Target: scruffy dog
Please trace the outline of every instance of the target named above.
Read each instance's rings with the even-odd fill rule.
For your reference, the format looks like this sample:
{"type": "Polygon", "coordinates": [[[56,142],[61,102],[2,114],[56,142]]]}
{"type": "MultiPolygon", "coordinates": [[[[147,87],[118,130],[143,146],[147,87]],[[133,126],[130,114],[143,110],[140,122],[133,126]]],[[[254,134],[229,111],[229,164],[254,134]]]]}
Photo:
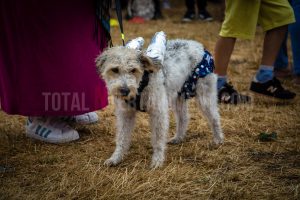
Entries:
{"type": "MultiPolygon", "coordinates": [[[[164,155],[169,124],[168,108],[170,103],[175,114],[177,123],[176,134],[169,142],[174,144],[179,143],[184,139],[188,124],[188,119],[187,96],[193,96],[188,89],[184,92],[183,88],[190,85],[186,83],[187,79],[192,78],[194,68],[203,60],[205,51],[202,45],[196,41],[186,40],[169,40],[167,44],[162,67],[156,64],[144,52],[124,47],[113,47],[107,50],[96,59],[96,64],[98,69],[106,83],[109,91],[114,97],[115,109],[117,120],[117,128],[116,149],[110,158],[104,162],[107,165],[117,165],[123,158],[130,146],[131,134],[134,126],[136,113],[138,108],[145,111],[150,114],[150,123],[152,135],[152,139],[153,153],[151,167],[155,168],[161,166],[164,160],[164,155]],[[141,91],[141,86],[146,79],[150,80],[148,83],[141,91]],[[138,98],[139,103],[135,103],[138,98]]],[[[223,142],[223,135],[220,124],[220,119],[217,106],[216,75],[212,73],[208,73],[204,78],[199,78],[194,87],[194,95],[199,106],[208,120],[211,126],[214,138],[214,143],[219,144],[223,142]]]]}

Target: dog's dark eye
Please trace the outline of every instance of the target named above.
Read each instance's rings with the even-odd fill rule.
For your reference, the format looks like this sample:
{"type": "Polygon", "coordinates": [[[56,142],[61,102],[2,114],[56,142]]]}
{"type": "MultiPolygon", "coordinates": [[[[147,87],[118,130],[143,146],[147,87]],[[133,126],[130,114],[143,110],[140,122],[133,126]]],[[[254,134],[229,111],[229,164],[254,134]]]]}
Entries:
{"type": "Polygon", "coordinates": [[[136,72],[136,69],[133,69],[129,72],[134,73],[136,72]]]}
{"type": "Polygon", "coordinates": [[[111,71],[115,73],[119,73],[119,69],[117,68],[112,68],[111,71]]]}

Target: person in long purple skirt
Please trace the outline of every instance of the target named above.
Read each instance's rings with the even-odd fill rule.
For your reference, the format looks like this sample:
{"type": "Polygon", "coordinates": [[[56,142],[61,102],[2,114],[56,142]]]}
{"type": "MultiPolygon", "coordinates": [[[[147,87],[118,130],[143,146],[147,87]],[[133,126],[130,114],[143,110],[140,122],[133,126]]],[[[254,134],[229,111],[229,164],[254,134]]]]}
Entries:
{"type": "Polygon", "coordinates": [[[96,13],[97,0],[53,0],[49,1],[29,0],[0,0],[0,99],[2,109],[7,113],[28,116],[26,126],[26,133],[29,137],[52,143],[62,143],[72,141],[79,138],[78,132],[68,125],[70,120],[80,123],[89,123],[98,121],[98,116],[94,111],[104,108],[108,103],[106,86],[97,73],[95,65],[95,59],[107,45],[107,35],[96,13]]]}

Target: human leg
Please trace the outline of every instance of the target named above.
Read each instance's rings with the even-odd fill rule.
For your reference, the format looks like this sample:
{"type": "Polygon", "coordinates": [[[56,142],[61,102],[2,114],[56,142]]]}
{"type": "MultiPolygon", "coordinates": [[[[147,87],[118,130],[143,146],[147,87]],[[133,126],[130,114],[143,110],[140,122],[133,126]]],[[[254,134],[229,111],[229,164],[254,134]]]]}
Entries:
{"type": "Polygon", "coordinates": [[[288,67],[288,62],[287,45],[287,33],[286,35],[283,42],[282,43],[276,58],[275,60],[274,67],[275,70],[279,70],[284,69],[288,67]]]}
{"type": "Polygon", "coordinates": [[[294,0],[291,4],[295,14],[296,21],[297,22],[289,25],[289,30],[291,38],[292,47],[293,59],[293,71],[296,76],[295,83],[298,85],[300,85],[300,37],[299,39],[300,31],[300,1],[298,0],[294,0]]]}
{"type": "MultiPolygon", "coordinates": [[[[290,5],[287,1],[282,1],[262,0],[261,6],[260,8],[258,22],[266,32],[264,40],[262,60],[261,61],[261,65],[263,69],[258,71],[256,78],[261,82],[265,82],[273,78],[273,66],[278,64],[287,66],[287,56],[282,63],[275,62],[277,56],[283,41],[287,37],[286,35],[287,29],[287,25],[294,22],[295,20],[294,16],[293,11],[290,5]]],[[[282,50],[285,51],[286,56],[286,48],[282,50]]]]}
{"type": "Polygon", "coordinates": [[[275,59],[285,35],[286,34],[287,26],[282,26],[277,28],[267,31],[264,41],[263,54],[261,64],[259,69],[254,79],[251,84],[250,89],[251,91],[268,96],[276,98],[281,99],[287,100],[292,99],[297,95],[292,92],[283,88],[279,80],[276,79],[273,72],[275,59]]]}
{"type": "Polygon", "coordinates": [[[276,58],[274,65],[274,76],[280,78],[282,78],[290,76],[290,71],[288,68],[288,62],[287,45],[287,38],[288,34],[286,34],[284,39],[283,43],[282,43],[276,58]]]}
{"type": "Polygon", "coordinates": [[[185,2],[187,10],[185,14],[182,19],[183,22],[187,22],[192,21],[195,17],[195,1],[193,0],[185,0],[185,2]]]}
{"type": "Polygon", "coordinates": [[[281,45],[283,41],[287,31],[287,27],[286,25],[267,31],[265,35],[263,49],[263,53],[260,67],[256,75],[257,82],[258,81],[263,83],[273,79],[274,73],[273,74],[274,68],[274,64],[281,45]]]}
{"type": "Polygon", "coordinates": [[[227,72],[228,64],[235,45],[236,38],[246,39],[250,39],[254,37],[255,31],[259,10],[259,5],[251,2],[245,1],[239,1],[228,0],[226,3],[225,14],[225,18],[221,28],[220,35],[221,36],[218,40],[215,47],[215,65],[216,69],[215,72],[220,76],[226,76],[227,72]],[[253,17],[249,19],[247,12],[249,12],[249,10],[253,11],[253,17]]]}
{"type": "Polygon", "coordinates": [[[187,8],[187,12],[191,13],[195,13],[195,1],[193,0],[185,0],[186,8],[187,8]]]}
{"type": "Polygon", "coordinates": [[[243,102],[250,102],[250,97],[243,95],[239,94],[231,85],[227,83],[227,72],[229,61],[235,45],[236,38],[247,39],[253,38],[255,31],[259,9],[259,4],[247,1],[236,1],[228,0],[226,2],[225,19],[222,25],[220,33],[220,37],[217,42],[215,48],[215,72],[218,76],[218,80],[217,84],[218,90],[218,96],[219,102],[235,104],[243,102]],[[249,18],[248,14],[250,9],[253,16],[249,18]]]}
{"type": "Polygon", "coordinates": [[[208,12],[206,8],[207,4],[207,0],[197,0],[198,14],[198,15],[201,20],[208,21],[212,21],[213,19],[209,12],[208,12]]]}
{"type": "Polygon", "coordinates": [[[285,37],[287,30],[287,25],[286,25],[284,26],[283,26],[267,31],[264,39],[263,52],[261,63],[263,65],[271,65],[273,66],[277,55],[279,51],[281,45],[285,37]]]}
{"type": "Polygon", "coordinates": [[[197,3],[198,11],[205,10],[207,5],[207,0],[197,0],[197,3]]]}
{"type": "Polygon", "coordinates": [[[236,39],[237,38],[227,37],[223,37],[221,36],[218,40],[215,47],[215,56],[214,54],[215,60],[215,73],[219,75],[220,76],[226,76],[227,74],[228,65],[230,60],[231,55],[233,51],[236,39]]]}
{"type": "Polygon", "coordinates": [[[154,4],[154,8],[155,10],[153,19],[162,19],[163,17],[161,10],[160,1],[161,0],[153,0],[154,4]]]}
{"type": "Polygon", "coordinates": [[[255,77],[250,86],[250,90],[254,92],[279,99],[293,99],[296,94],[287,90],[283,88],[279,80],[274,77],[274,66],[275,60],[285,36],[287,29],[287,24],[293,23],[295,20],[293,12],[291,7],[287,1],[278,1],[264,0],[261,5],[260,10],[258,22],[266,32],[265,39],[264,37],[263,53],[260,67],[255,77]]]}

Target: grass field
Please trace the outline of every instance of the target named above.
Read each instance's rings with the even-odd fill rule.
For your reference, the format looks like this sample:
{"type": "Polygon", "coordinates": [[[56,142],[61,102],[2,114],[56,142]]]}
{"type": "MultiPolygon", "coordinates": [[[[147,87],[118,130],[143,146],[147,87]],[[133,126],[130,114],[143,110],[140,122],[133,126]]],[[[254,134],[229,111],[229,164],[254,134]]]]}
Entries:
{"type": "MultiPolygon", "coordinates": [[[[225,136],[225,143],[217,149],[210,147],[212,135],[206,121],[196,107],[194,100],[191,100],[189,106],[191,119],[185,142],[179,145],[168,145],[165,164],[162,168],[155,170],[149,168],[152,152],[150,141],[150,133],[147,114],[142,113],[138,115],[138,121],[133,135],[132,146],[128,155],[120,165],[110,168],[103,165],[104,160],[110,156],[114,149],[115,122],[114,107],[110,96],[110,105],[98,113],[101,120],[96,124],[88,126],[76,126],[81,136],[79,141],[62,145],[51,145],[26,138],[24,128],[25,118],[21,116],[10,116],[0,111],[0,199],[183,199],[300,199],[300,88],[295,87],[291,80],[282,80],[288,88],[297,92],[298,97],[292,102],[275,102],[252,95],[254,101],[249,105],[232,106],[220,105],[221,121],[225,136]],[[272,142],[259,142],[258,135],[262,132],[277,132],[278,139],[272,142]]],[[[185,11],[183,4],[173,0],[172,10],[164,10],[164,20],[150,21],[143,24],[134,24],[124,21],[125,34],[127,39],[143,36],[147,45],[155,31],[165,31],[169,39],[180,38],[196,40],[204,44],[206,48],[212,52],[217,38],[221,23],[222,12],[219,4],[209,4],[208,8],[216,19],[212,22],[196,21],[184,24],[180,22],[181,18],[185,11]]],[[[230,64],[229,78],[239,91],[249,94],[249,84],[259,64],[263,39],[263,33],[258,26],[255,40],[237,42],[230,64]]],[[[113,41],[115,45],[121,44],[119,29],[115,26],[112,30],[113,41]]],[[[171,118],[169,134],[173,136],[175,129],[174,116],[170,112],[171,118]]]]}

